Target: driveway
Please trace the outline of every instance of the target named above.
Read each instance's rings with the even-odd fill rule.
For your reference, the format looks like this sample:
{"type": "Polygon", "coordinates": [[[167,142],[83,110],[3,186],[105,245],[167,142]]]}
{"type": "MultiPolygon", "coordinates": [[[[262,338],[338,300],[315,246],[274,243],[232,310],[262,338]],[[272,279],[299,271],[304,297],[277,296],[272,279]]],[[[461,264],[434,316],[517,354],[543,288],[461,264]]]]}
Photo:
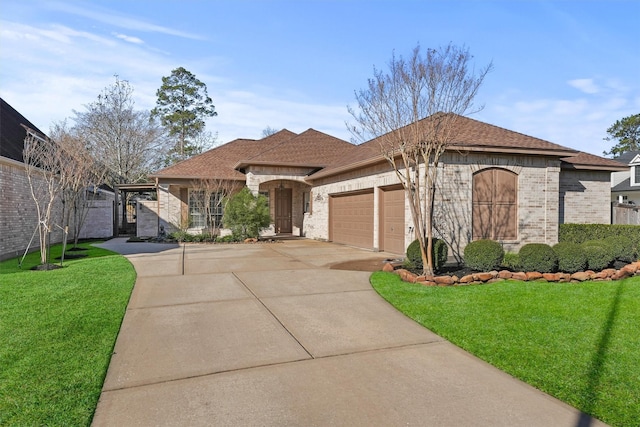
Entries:
{"type": "MultiPolygon", "coordinates": [[[[328,269],[332,265],[349,260],[381,259],[391,255],[309,240],[294,240],[277,243],[237,245],[188,245],[157,252],[126,255],[139,273],[121,328],[93,422],[93,426],[175,425],[206,426],[374,426],[417,425],[468,426],[577,426],[581,414],[573,408],[505,374],[446,341],[399,313],[375,293],[368,282],[369,272],[328,269]]],[[[116,239],[104,246],[122,250],[122,246],[116,239]]],[[[604,425],[592,419],[590,425],[604,425]]]]}

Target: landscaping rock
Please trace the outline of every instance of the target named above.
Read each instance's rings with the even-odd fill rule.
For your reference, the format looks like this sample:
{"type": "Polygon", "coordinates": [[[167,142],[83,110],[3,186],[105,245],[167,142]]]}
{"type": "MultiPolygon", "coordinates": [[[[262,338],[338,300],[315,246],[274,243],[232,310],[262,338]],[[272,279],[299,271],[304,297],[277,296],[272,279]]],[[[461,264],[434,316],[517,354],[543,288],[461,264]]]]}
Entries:
{"type": "Polygon", "coordinates": [[[542,278],[549,282],[556,282],[560,281],[560,274],[558,273],[543,273],[542,276],[542,278]]]}
{"type": "Polygon", "coordinates": [[[394,268],[392,264],[387,262],[384,266],[383,265],[382,271],[387,272],[393,272],[394,270],[394,268]]]}
{"type": "Polygon", "coordinates": [[[451,285],[455,283],[452,277],[450,276],[438,276],[434,278],[434,282],[440,285],[451,285]]]}
{"type": "Polygon", "coordinates": [[[592,277],[591,276],[588,272],[576,272],[571,275],[571,279],[574,280],[581,282],[588,280],[592,277]]]}
{"type": "Polygon", "coordinates": [[[468,284],[474,281],[474,275],[466,275],[459,279],[459,283],[462,284],[468,284]]]}
{"type": "Polygon", "coordinates": [[[525,272],[528,281],[531,281],[536,280],[544,278],[543,277],[542,273],[538,272],[527,272],[526,274],[525,272]]]}
{"type": "Polygon", "coordinates": [[[423,286],[437,286],[437,283],[436,283],[432,281],[419,281],[415,283],[417,283],[423,286]]]}
{"type": "Polygon", "coordinates": [[[514,280],[526,281],[528,280],[527,277],[526,273],[522,272],[516,272],[514,273],[513,273],[511,278],[514,280]]]}
{"type": "Polygon", "coordinates": [[[478,273],[473,275],[474,279],[482,282],[486,282],[496,277],[497,275],[498,274],[494,275],[493,273],[478,273]]]}
{"type": "Polygon", "coordinates": [[[511,279],[513,275],[513,273],[507,270],[503,270],[498,273],[498,278],[505,279],[511,279]]]}

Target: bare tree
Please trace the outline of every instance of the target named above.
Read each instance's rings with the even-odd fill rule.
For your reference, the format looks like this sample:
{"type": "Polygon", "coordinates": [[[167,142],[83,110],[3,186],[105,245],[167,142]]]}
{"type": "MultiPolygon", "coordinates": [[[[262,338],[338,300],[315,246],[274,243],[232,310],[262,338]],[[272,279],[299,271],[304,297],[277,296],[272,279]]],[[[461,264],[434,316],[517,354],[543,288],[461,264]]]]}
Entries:
{"type": "Polygon", "coordinates": [[[222,217],[224,209],[224,204],[230,195],[241,188],[243,186],[236,181],[214,178],[204,178],[192,181],[191,188],[197,195],[195,206],[204,215],[205,225],[210,235],[217,236],[222,225],[222,217]]]}
{"type": "Polygon", "coordinates": [[[96,160],[105,164],[110,171],[108,182],[111,186],[121,183],[143,182],[150,171],[160,166],[169,148],[169,143],[160,125],[152,119],[148,111],[136,110],[133,99],[133,87],[125,80],[120,80],[116,74],[114,84],[105,88],[96,101],[85,106],[87,111],[82,112],[74,111],[75,132],[82,135],[87,142],[90,151],[96,160]]]}
{"type": "Polygon", "coordinates": [[[387,73],[374,69],[374,77],[368,80],[368,88],[355,92],[359,110],[349,109],[357,124],[349,128],[356,138],[362,141],[376,138],[382,155],[390,164],[404,188],[408,200],[417,237],[420,243],[424,274],[433,275],[432,251],[434,207],[439,159],[455,138],[457,117],[481,110],[473,106],[473,100],[486,75],[493,68],[491,63],[477,71],[469,65],[472,57],[467,48],[450,45],[436,49],[427,49],[423,56],[419,44],[407,60],[393,55],[387,73]]]}
{"type": "Polygon", "coordinates": [[[61,122],[53,125],[50,133],[51,139],[56,141],[60,151],[60,170],[59,177],[62,189],[63,213],[63,225],[71,228],[74,241],[74,247],[77,246],[80,232],[88,214],[90,205],[98,187],[103,183],[106,173],[106,167],[101,163],[96,161],[87,148],[87,144],[80,134],[74,132],[68,128],[66,122],[61,122]]]}
{"type": "Polygon", "coordinates": [[[31,195],[35,203],[38,220],[38,231],[40,247],[40,260],[42,266],[48,267],[48,250],[50,242],[50,234],[54,225],[53,221],[54,207],[62,188],[60,177],[61,161],[59,146],[56,142],[32,129],[25,127],[27,134],[24,141],[23,157],[31,195]]]}
{"type": "Polygon", "coordinates": [[[274,134],[278,132],[279,130],[270,126],[268,126],[262,130],[262,135],[261,133],[262,138],[265,138],[274,134]]]}

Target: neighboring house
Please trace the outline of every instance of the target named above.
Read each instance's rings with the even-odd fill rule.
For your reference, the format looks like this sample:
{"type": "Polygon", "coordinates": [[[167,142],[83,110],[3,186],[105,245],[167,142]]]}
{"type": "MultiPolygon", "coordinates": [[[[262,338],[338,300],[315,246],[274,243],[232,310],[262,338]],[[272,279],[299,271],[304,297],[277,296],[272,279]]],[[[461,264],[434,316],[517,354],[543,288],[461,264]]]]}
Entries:
{"type": "MultiPolygon", "coordinates": [[[[227,180],[239,186],[246,185],[255,193],[263,193],[268,197],[273,223],[267,233],[288,234],[332,241],[365,248],[401,254],[415,236],[407,200],[395,174],[381,154],[378,141],[373,140],[357,146],[314,130],[310,129],[300,135],[284,130],[260,140],[238,139],[153,174],[159,196],[155,203],[156,225],[168,229],[188,217],[195,233],[204,227],[199,210],[197,181],[205,178],[227,180]]],[[[501,241],[507,250],[516,250],[525,243],[535,242],[552,244],[557,242],[559,223],[610,223],[610,173],[622,169],[619,163],[471,119],[458,116],[456,123],[456,139],[441,160],[435,211],[437,234],[446,240],[455,255],[459,256],[467,242],[480,238],[490,238],[501,241]]]]}
{"type": "Polygon", "coordinates": [[[629,151],[614,159],[626,166],[624,171],[611,173],[612,224],[636,224],[640,225],[640,151],[629,151]]]}
{"type": "Polygon", "coordinates": [[[640,205],[640,151],[629,151],[613,159],[627,166],[624,171],[611,173],[611,201],[626,204],[631,204],[640,205]]]}
{"type": "MultiPolygon", "coordinates": [[[[0,97],[0,260],[22,255],[27,248],[34,250],[39,247],[38,236],[34,234],[38,223],[38,219],[28,180],[22,155],[26,131],[22,124],[43,135],[40,130],[4,100],[0,97]]],[[[95,203],[105,205],[100,209],[91,209],[80,237],[112,237],[113,224],[113,202],[107,202],[103,200],[95,203]],[[104,227],[99,224],[106,224],[109,232],[105,234],[104,227]]],[[[56,203],[53,219],[59,226],[62,221],[62,203],[56,203]]],[[[52,243],[62,241],[62,231],[57,227],[52,231],[51,238],[52,243]]]]}

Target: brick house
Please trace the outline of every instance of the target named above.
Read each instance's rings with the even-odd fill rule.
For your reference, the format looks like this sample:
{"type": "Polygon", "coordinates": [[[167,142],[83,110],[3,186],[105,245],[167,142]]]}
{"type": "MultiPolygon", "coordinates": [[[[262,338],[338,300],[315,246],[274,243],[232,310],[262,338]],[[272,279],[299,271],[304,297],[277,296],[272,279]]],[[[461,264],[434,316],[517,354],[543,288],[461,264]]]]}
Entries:
{"type": "MultiPolygon", "coordinates": [[[[38,237],[33,235],[38,223],[38,218],[27,177],[23,159],[23,153],[26,131],[22,124],[43,135],[40,130],[4,100],[0,97],[0,260],[22,255],[31,242],[30,250],[38,249],[39,245],[38,237]]],[[[101,200],[94,200],[79,238],[112,237],[113,221],[113,193],[105,195],[101,200]]],[[[53,217],[56,224],[62,224],[62,204],[59,200],[55,206],[53,217]]],[[[51,243],[62,242],[62,233],[57,226],[51,233],[51,243]]]]}
{"type": "MultiPolygon", "coordinates": [[[[332,241],[370,249],[400,254],[415,237],[408,204],[404,192],[388,162],[382,157],[378,140],[373,140],[357,146],[314,130],[310,129],[298,135],[285,129],[261,140],[238,139],[153,174],[159,197],[146,208],[156,213],[156,225],[170,228],[180,218],[188,217],[197,225],[191,232],[198,232],[204,225],[197,207],[192,201],[197,194],[193,183],[202,179],[223,179],[247,186],[255,193],[263,193],[269,200],[273,224],[266,234],[288,234],[332,241]]],[[[559,223],[610,223],[610,172],[622,170],[619,163],[465,117],[458,117],[456,123],[456,139],[441,159],[435,214],[437,233],[447,241],[454,255],[460,254],[469,241],[485,237],[501,241],[507,250],[515,250],[529,242],[556,243],[559,223]]]]}

